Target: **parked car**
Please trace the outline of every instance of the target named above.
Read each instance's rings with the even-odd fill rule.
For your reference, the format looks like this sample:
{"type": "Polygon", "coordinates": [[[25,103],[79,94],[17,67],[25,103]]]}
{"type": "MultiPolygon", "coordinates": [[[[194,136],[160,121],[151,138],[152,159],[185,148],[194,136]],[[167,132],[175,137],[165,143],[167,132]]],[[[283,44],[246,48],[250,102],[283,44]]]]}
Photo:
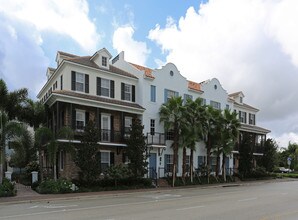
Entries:
{"type": "Polygon", "coordinates": [[[282,173],[288,173],[292,172],[291,169],[283,167],[279,167],[279,171],[282,173]]]}

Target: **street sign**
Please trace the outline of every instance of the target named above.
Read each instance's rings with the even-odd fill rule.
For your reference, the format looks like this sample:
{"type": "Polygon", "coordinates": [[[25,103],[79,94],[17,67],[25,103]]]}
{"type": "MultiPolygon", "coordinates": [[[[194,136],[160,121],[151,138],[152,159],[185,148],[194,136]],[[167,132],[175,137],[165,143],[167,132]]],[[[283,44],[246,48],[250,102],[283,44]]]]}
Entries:
{"type": "Polygon", "coordinates": [[[290,167],[291,164],[291,160],[292,160],[289,156],[287,159],[287,163],[290,167]]]}

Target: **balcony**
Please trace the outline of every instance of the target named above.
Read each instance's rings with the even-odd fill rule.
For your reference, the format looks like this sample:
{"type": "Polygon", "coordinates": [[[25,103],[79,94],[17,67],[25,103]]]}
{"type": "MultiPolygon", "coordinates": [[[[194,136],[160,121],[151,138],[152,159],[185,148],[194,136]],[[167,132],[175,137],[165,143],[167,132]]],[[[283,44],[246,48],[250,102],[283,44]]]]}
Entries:
{"type": "Polygon", "coordinates": [[[124,136],[121,131],[117,131],[111,130],[101,129],[100,132],[100,142],[113,143],[123,143],[127,137],[127,134],[124,133],[124,136]]]}
{"type": "Polygon", "coordinates": [[[160,133],[154,132],[156,133],[147,133],[147,145],[165,145],[165,135],[164,133],[160,133]]]}

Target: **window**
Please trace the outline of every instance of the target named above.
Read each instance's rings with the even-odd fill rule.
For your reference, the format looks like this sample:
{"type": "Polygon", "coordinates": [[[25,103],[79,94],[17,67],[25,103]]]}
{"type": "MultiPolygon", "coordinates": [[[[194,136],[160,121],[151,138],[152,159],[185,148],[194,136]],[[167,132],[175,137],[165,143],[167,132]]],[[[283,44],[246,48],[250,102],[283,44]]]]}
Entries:
{"type": "Polygon", "coordinates": [[[239,112],[239,119],[241,123],[246,123],[246,112],[240,111],[239,112]]]}
{"type": "Polygon", "coordinates": [[[174,134],[173,130],[170,130],[166,132],[166,140],[174,140],[174,134]]]}
{"type": "Polygon", "coordinates": [[[76,91],[84,92],[84,86],[85,82],[84,77],[85,79],[84,74],[80,73],[77,73],[76,71],[76,78],[75,85],[76,91]]]}
{"type": "Polygon", "coordinates": [[[110,97],[110,80],[105,79],[101,79],[101,95],[103,96],[110,97]]]}
{"type": "Polygon", "coordinates": [[[65,154],[65,152],[64,151],[60,151],[59,154],[59,162],[60,160],[59,164],[60,170],[63,170],[64,168],[65,154]]]}
{"type": "Polygon", "coordinates": [[[217,158],[213,156],[211,156],[210,160],[211,158],[211,170],[212,172],[216,172],[216,165],[217,161],[216,163],[217,158]]]}
{"type": "Polygon", "coordinates": [[[240,103],[243,103],[243,97],[240,97],[240,103]]]}
{"type": "Polygon", "coordinates": [[[165,172],[168,173],[168,172],[172,172],[173,160],[173,155],[167,154],[165,154],[165,165],[164,169],[165,167],[165,172]]]}
{"type": "Polygon", "coordinates": [[[206,157],[204,156],[198,156],[198,168],[201,169],[205,166],[206,157]]]}
{"type": "Polygon", "coordinates": [[[63,75],[61,75],[60,78],[60,89],[63,90],[63,75]]]}
{"type": "Polygon", "coordinates": [[[89,75],[87,74],[80,73],[73,71],[71,71],[71,90],[76,91],[82,92],[89,93],[89,75]]]}
{"type": "Polygon", "coordinates": [[[101,117],[101,141],[108,142],[110,142],[110,140],[111,134],[110,136],[111,130],[110,132],[111,126],[111,116],[107,114],[102,114],[101,117]]]}
{"type": "Polygon", "coordinates": [[[155,134],[155,119],[151,119],[150,122],[150,134],[153,135],[155,134]]]}
{"type": "Polygon", "coordinates": [[[107,67],[107,57],[102,56],[102,66],[107,67]]]}
{"type": "Polygon", "coordinates": [[[101,152],[101,172],[103,172],[107,170],[110,165],[110,152],[101,152]]]}
{"type": "Polygon", "coordinates": [[[210,107],[211,106],[216,109],[220,110],[221,108],[221,104],[219,102],[213,101],[211,99],[210,103],[210,107]]]}
{"type": "Polygon", "coordinates": [[[226,109],[230,110],[228,109],[230,108],[228,104],[226,104],[226,109]]]}
{"type": "Polygon", "coordinates": [[[253,114],[249,113],[249,124],[251,125],[255,125],[255,114],[253,114]]]}
{"type": "Polygon", "coordinates": [[[131,85],[125,84],[124,89],[124,100],[131,101],[131,85]]]}
{"type": "Polygon", "coordinates": [[[135,86],[133,85],[127,84],[125,83],[121,83],[121,99],[123,100],[135,102],[135,86]]]}
{"type": "Polygon", "coordinates": [[[186,170],[184,171],[189,172],[190,172],[190,155],[186,155],[186,170]]]}
{"type": "Polygon", "coordinates": [[[156,86],[151,85],[151,102],[156,102],[156,86]]]}
{"type": "Polygon", "coordinates": [[[183,100],[185,104],[188,99],[193,100],[193,96],[188,94],[184,94],[184,100],[183,100]]]}
{"type": "Polygon", "coordinates": [[[76,129],[79,130],[83,130],[85,126],[85,112],[80,110],[76,110],[76,129]]]}
{"type": "Polygon", "coordinates": [[[132,118],[130,117],[125,117],[125,132],[126,134],[129,133],[132,122],[132,118]]]}
{"type": "Polygon", "coordinates": [[[169,102],[167,101],[173,97],[178,97],[179,95],[179,93],[175,91],[165,89],[165,102],[169,102]]]}
{"type": "Polygon", "coordinates": [[[206,104],[206,99],[202,98],[202,106],[205,106],[206,104]]]}

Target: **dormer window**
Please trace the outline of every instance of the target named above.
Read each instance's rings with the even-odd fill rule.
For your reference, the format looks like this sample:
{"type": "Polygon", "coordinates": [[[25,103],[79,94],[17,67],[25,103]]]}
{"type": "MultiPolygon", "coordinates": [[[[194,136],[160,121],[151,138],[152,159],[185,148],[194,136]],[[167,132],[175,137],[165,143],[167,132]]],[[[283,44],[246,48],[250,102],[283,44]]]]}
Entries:
{"type": "Polygon", "coordinates": [[[107,67],[107,57],[103,56],[102,57],[102,66],[107,67]]]}
{"type": "Polygon", "coordinates": [[[240,97],[240,103],[243,103],[243,97],[240,97]]]}

